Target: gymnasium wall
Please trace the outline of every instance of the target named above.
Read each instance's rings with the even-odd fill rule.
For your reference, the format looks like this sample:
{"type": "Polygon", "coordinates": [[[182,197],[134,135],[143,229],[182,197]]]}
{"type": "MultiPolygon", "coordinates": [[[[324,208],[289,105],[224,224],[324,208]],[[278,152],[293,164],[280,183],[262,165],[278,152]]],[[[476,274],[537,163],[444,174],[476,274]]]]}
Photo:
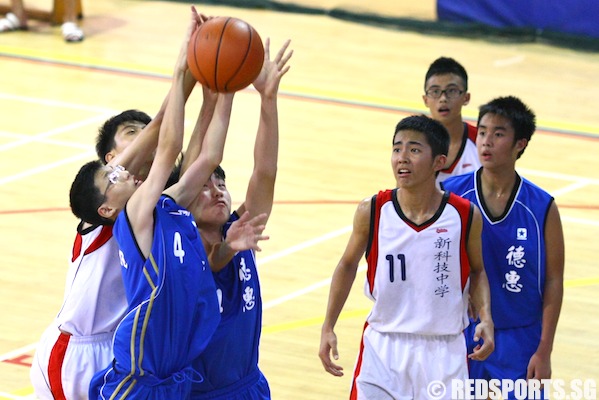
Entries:
{"type": "Polygon", "coordinates": [[[478,22],[498,28],[508,28],[512,27],[525,28],[534,28],[541,31],[550,31],[568,34],[594,37],[599,39],[599,0],[529,0],[525,1],[513,0],[438,0],[438,17],[440,21],[447,21],[457,23],[467,23],[478,22]]]}
{"type": "Polygon", "coordinates": [[[284,12],[324,15],[353,22],[381,26],[386,28],[437,35],[474,38],[493,41],[526,42],[540,42],[568,48],[595,52],[599,52],[599,0],[275,0],[171,0],[177,1],[250,8],[266,9],[284,12]]]}

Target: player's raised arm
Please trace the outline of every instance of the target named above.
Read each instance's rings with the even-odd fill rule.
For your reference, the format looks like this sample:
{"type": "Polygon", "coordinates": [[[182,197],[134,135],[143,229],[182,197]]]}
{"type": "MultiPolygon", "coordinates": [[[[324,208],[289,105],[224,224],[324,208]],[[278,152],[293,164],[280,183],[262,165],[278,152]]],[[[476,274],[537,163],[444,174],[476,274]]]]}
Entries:
{"type": "Polygon", "coordinates": [[[245,201],[238,209],[238,214],[242,215],[245,211],[249,211],[252,217],[265,212],[268,216],[272,209],[277,168],[279,140],[279,127],[277,98],[280,81],[290,68],[288,62],[294,51],[289,50],[290,40],[286,41],[271,61],[270,56],[270,39],[267,38],[265,43],[264,62],[259,77],[252,83],[261,96],[261,108],[259,124],[254,147],[254,167],[247,189],[245,201]]]}
{"type": "Polygon", "coordinates": [[[160,127],[158,143],[153,163],[147,178],[132,195],[126,207],[130,223],[141,251],[145,256],[149,254],[152,242],[154,218],[153,213],[155,206],[163,191],[174,164],[182,148],[184,129],[185,95],[185,75],[188,68],[187,63],[187,51],[189,39],[193,30],[197,28],[197,11],[192,6],[192,16],[174,69],[172,85],[169,95],[163,122],[160,127]]]}

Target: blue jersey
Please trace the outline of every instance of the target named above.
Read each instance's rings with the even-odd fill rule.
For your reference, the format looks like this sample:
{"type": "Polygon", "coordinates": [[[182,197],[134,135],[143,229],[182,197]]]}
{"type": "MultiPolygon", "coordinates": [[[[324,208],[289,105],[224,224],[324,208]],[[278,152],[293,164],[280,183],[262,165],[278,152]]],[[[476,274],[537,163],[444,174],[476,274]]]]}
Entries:
{"type": "MultiPolygon", "coordinates": [[[[258,352],[261,332],[262,318],[262,301],[254,251],[249,249],[238,253],[232,259],[222,270],[213,274],[220,303],[221,321],[206,350],[193,362],[193,366],[205,379],[200,383],[194,382],[192,388],[192,398],[199,398],[208,393],[222,393],[222,389],[233,388],[237,382],[258,371],[258,352]]],[[[240,217],[234,212],[223,229],[224,237],[232,223],[240,217]]]]}
{"type": "Polygon", "coordinates": [[[524,327],[541,321],[545,278],[546,258],[545,245],[545,228],[547,215],[554,198],[529,181],[517,175],[517,181],[504,213],[497,217],[493,217],[486,206],[481,191],[481,178],[482,168],[476,172],[447,179],[443,184],[443,188],[468,199],[479,207],[483,216],[482,243],[484,265],[489,281],[491,296],[491,308],[494,324],[497,329],[524,327]]]}
{"type": "Polygon", "coordinates": [[[101,398],[118,397],[125,393],[136,393],[132,398],[183,398],[188,395],[192,380],[202,379],[190,369],[191,363],[205,348],[220,320],[216,290],[205,252],[194,221],[190,213],[169,197],[162,195],[154,211],[154,232],[150,256],[146,259],[140,251],[132,231],[126,212],[121,212],[115,223],[114,233],[119,245],[123,279],[130,310],[116,329],[114,341],[114,365],[95,375],[90,394],[101,398]]]}

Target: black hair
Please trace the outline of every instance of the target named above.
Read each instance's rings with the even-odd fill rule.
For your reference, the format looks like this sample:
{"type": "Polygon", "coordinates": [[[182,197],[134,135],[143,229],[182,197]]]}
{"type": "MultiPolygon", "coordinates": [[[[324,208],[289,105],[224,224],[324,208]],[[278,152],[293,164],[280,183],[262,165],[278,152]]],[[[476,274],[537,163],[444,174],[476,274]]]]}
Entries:
{"type": "Polygon", "coordinates": [[[218,179],[222,179],[224,182],[226,179],[226,177],[224,169],[219,165],[214,171],[213,173],[218,179]]]}
{"type": "MultiPolygon", "coordinates": [[[[493,114],[501,116],[509,120],[514,130],[514,143],[521,139],[525,139],[529,142],[536,129],[536,117],[533,111],[518,98],[514,96],[505,96],[496,98],[487,103],[479,106],[478,125],[485,114],[493,114]]],[[[518,155],[518,159],[522,155],[525,149],[522,149],[518,155]]]]}
{"type": "Polygon", "coordinates": [[[420,132],[424,135],[432,151],[433,158],[439,155],[448,155],[450,139],[447,129],[439,122],[431,118],[424,115],[414,115],[402,119],[396,126],[393,137],[393,141],[397,132],[404,130],[412,130],[420,132]]]}
{"type": "Polygon", "coordinates": [[[437,75],[454,74],[458,76],[462,79],[464,86],[464,90],[468,92],[468,76],[466,71],[464,67],[458,62],[455,59],[447,57],[439,57],[430,65],[425,77],[424,85],[425,85],[424,89],[426,90],[426,83],[432,76],[437,75]]]}
{"type": "Polygon", "coordinates": [[[75,216],[82,220],[94,225],[112,225],[113,221],[99,215],[98,210],[106,198],[95,185],[95,178],[97,171],[103,167],[103,163],[99,160],[95,160],[87,163],[81,167],[72,184],[70,190],[70,204],[71,210],[75,216]]]}
{"type": "Polygon", "coordinates": [[[124,123],[129,122],[139,122],[146,125],[151,121],[151,117],[142,111],[131,109],[114,116],[109,119],[99,128],[99,132],[96,141],[96,152],[100,160],[105,164],[106,162],[105,158],[108,153],[116,147],[115,137],[118,127],[124,123]]]}

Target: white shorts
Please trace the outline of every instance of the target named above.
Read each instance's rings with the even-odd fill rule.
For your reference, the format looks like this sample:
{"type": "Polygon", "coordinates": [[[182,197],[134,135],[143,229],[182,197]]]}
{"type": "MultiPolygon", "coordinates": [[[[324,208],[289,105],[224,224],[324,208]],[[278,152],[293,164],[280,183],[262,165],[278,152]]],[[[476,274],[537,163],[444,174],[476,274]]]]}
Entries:
{"type": "Polygon", "coordinates": [[[362,344],[354,375],[351,399],[369,400],[430,399],[451,399],[451,379],[459,379],[463,381],[468,378],[467,356],[464,334],[437,336],[378,332],[367,325],[363,335],[362,344]],[[445,393],[440,392],[444,384],[445,393]]]}
{"type": "Polygon", "coordinates": [[[90,381],[95,373],[110,365],[113,359],[112,346],[113,332],[89,336],[73,336],[62,333],[52,324],[43,334],[33,359],[30,376],[37,398],[44,400],[54,400],[53,393],[63,392],[66,399],[88,400],[90,381]]]}

